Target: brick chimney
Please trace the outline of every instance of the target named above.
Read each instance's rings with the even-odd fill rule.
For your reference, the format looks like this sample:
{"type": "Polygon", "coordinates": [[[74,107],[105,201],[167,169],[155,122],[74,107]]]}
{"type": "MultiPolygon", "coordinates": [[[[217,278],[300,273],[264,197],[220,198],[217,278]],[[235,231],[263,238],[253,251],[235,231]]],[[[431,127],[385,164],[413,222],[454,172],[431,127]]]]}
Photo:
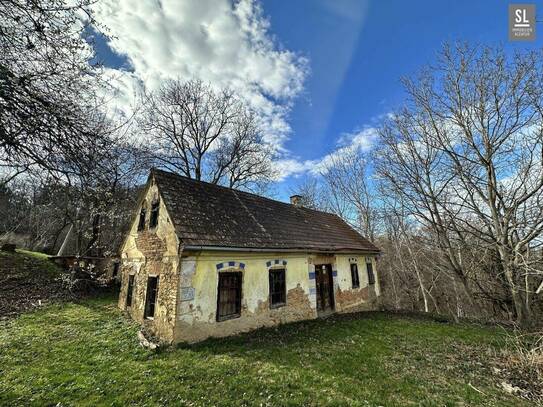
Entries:
{"type": "Polygon", "coordinates": [[[290,203],[295,206],[300,207],[302,206],[302,196],[300,195],[294,195],[290,196],[290,203]]]}

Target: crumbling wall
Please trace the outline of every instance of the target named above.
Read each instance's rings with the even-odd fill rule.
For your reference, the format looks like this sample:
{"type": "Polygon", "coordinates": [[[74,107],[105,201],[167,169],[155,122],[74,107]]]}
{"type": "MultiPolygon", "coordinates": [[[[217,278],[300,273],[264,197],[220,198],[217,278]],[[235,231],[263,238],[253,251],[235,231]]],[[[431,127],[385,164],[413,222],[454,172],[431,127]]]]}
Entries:
{"type": "Polygon", "coordinates": [[[336,272],[335,283],[336,312],[352,312],[366,310],[373,310],[378,308],[380,291],[379,288],[379,281],[376,266],[376,261],[374,256],[365,256],[349,254],[335,255],[335,268],[336,272]],[[353,289],[350,264],[355,262],[358,266],[358,271],[360,286],[353,289]],[[367,268],[366,263],[370,261],[373,265],[373,269],[375,277],[375,284],[370,285],[368,279],[367,268]]]}
{"type": "Polygon", "coordinates": [[[375,309],[376,287],[368,285],[364,256],[296,254],[288,253],[261,254],[237,252],[189,252],[181,259],[178,295],[177,317],[174,338],[174,342],[195,342],[210,337],[226,336],[263,327],[301,320],[312,319],[318,316],[316,306],[315,264],[332,264],[336,312],[342,312],[375,309]],[[219,273],[242,272],[242,304],[240,317],[218,322],[216,319],[219,273]],[[269,270],[275,267],[284,267],[286,271],[287,300],[286,305],[278,308],[271,308],[269,301],[269,270]],[[350,271],[350,264],[353,260],[359,263],[360,288],[353,290],[350,271]]]}
{"type": "MultiPolygon", "coordinates": [[[[172,342],[174,333],[179,273],[178,240],[172,223],[162,199],[160,199],[158,225],[154,228],[149,228],[149,209],[147,213],[145,229],[138,232],[139,215],[134,221],[121,252],[121,264],[120,268],[121,280],[121,286],[118,306],[129,313],[133,319],[143,324],[146,329],[166,342],[172,342]],[[147,284],[149,276],[159,276],[159,281],[154,319],[144,319],[147,284]],[[129,275],[134,274],[134,285],[131,307],[126,306],[129,275]]],[[[156,185],[150,184],[146,192],[144,201],[149,204],[160,196],[156,185]]]]}
{"type": "Polygon", "coordinates": [[[308,274],[308,256],[303,254],[298,255],[277,253],[271,254],[230,253],[208,253],[199,253],[182,259],[177,322],[175,332],[175,342],[195,342],[212,336],[217,337],[230,335],[258,328],[317,317],[315,303],[310,293],[310,286],[308,274]],[[243,276],[241,317],[218,322],[216,318],[219,272],[226,273],[234,271],[241,272],[243,276]],[[285,267],[287,299],[286,305],[271,309],[269,301],[269,270],[275,267],[285,267]]]}

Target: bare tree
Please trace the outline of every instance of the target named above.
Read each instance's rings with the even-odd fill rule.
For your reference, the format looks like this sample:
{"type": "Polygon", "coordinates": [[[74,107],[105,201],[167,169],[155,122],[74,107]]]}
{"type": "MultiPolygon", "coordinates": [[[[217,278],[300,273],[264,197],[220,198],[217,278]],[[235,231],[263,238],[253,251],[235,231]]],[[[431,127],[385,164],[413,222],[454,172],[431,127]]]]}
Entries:
{"type": "Polygon", "coordinates": [[[88,174],[82,174],[77,177],[72,177],[69,184],[59,186],[67,206],[69,223],[73,228],[74,236],[72,251],[80,255],[111,255],[115,253],[121,243],[123,234],[126,230],[133,206],[138,196],[137,189],[148,173],[150,166],[140,148],[136,145],[118,142],[112,145],[107,155],[97,156],[92,169],[88,174]]]}
{"type": "Polygon", "coordinates": [[[165,81],[159,90],[147,96],[140,121],[142,130],[151,135],[153,140],[151,153],[160,165],[187,177],[233,187],[246,187],[255,182],[269,180],[272,174],[270,159],[271,149],[266,147],[262,139],[257,117],[228,89],[218,91],[198,80],[192,80],[184,83],[178,80],[165,81]]]}
{"type": "Polygon", "coordinates": [[[0,5],[0,164],[3,168],[3,175],[9,179],[36,166],[53,174],[69,174],[82,171],[82,167],[91,159],[89,146],[106,146],[107,134],[103,134],[103,115],[99,113],[100,102],[96,95],[96,88],[101,84],[100,71],[90,66],[89,62],[93,57],[93,48],[85,39],[90,24],[96,25],[90,7],[92,0],[78,0],[71,2],[64,0],[1,0],[0,5]]]}
{"type": "Polygon", "coordinates": [[[372,189],[372,185],[368,168],[368,159],[359,148],[343,152],[340,156],[333,156],[322,175],[329,193],[329,207],[336,213],[341,216],[371,240],[375,239],[378,220],[378,196],[372,189]]]}
{"type": "Polygon", "coordinates": [[[328,208],[328,197],[321,184],[317,178],[313,177],[308,177],[299,182],[293,187],[290,190],[291,195],[297,195],[301,196],[300,205],[307,208],[326,211],[328,208]]]}
{"type": "Polygon", "coordinates": [[[474,268],[469,266],[464,255],[475,247],[488,258],[495,256],[497,263],[490,270],[496,280],[506,284],[517,322],[525,323],[531,320],[531,302],[526,298],[535,289],[534,272],[524,267],[529,249],[540,246],[543,229],[543,162],[543,59],[541,53],[533,52],[507,57],[502,50],[462,46],[444,48],[437,66],[424,71],[417,80],[406,80],[405,85],[410,98],[405,108],[394,116],[381,130],[384,148],[380,155],[379,173],[391,188],[405,199],[413,216],[434,231],[437,243],[451,271],[461,278],[466,289],[471,291],[474,268]]]}
{"type": "Polygon", "coordinates": [[[0,240],[8,240],[20,246],[55,254],[65,240],[64,254],[79,255],[111,255],[116,253],[128,224],[140,185],[147,175],[150,167],[137,147],[131,144],[123,144],[119,142],[113,144],[106,155],[95,155],[93,163],[88,172],[71,176],[66,180],[32,172],[23,177],[18,178],[0,188],[0,208],[6,216],[0,223],[0,240]]]}

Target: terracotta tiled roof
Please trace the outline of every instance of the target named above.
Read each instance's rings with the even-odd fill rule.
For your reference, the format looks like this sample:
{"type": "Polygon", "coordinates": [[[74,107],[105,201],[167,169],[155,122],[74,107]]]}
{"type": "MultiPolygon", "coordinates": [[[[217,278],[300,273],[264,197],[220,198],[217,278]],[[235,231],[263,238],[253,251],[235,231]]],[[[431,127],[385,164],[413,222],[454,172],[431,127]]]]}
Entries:
{"type": "Polygon", "coordinates": [[[151,174],[155,180],[178,235],[185,247],[206,246],[232,248],[324,251],[328,252],[345,251],[378,252],[379,249],[349,226],[340,218],[333,214],[296,206],[262,197],[257,195],[183,177],[169,172],[153,169],[151,174]]]}

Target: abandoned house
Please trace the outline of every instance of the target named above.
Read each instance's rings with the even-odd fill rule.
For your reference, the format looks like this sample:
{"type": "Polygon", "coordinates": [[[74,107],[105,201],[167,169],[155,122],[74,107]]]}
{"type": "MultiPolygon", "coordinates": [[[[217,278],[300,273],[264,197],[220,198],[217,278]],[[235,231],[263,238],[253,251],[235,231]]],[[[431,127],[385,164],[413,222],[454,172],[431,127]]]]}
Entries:
{"type": "Polygon", "coordinates": [[[380,293],[376,262],[379,249],[355,231],[336,215],[302,207],[294,196],[289,204],[228,188],[190,179],[167,172],[153,169],[138,203],[137,212],[121,249],[121,288],[118,305],[164,342],[195,342],[211,336],[224,336],[281,323],[314,318],[332,313],[376,309],[380,293]]]}

